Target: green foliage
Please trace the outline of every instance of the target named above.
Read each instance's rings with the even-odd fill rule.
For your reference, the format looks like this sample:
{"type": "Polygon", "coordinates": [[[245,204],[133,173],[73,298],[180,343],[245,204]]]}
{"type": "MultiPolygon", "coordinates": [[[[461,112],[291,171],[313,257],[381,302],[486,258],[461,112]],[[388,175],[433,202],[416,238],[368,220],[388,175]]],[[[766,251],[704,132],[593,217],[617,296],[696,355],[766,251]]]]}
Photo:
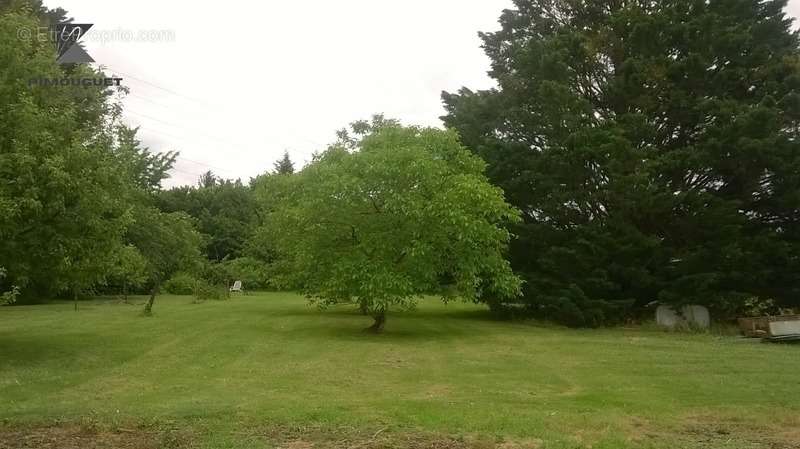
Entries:
{"type": "Polygon", "coordinates": [[[118,164],[128,176],[128,180],[132,182],[134,187],[140,191],[152,194],[160,189],[160,183],[169,176],[168,172],[172,167],[178,155],[177,152],[169,151],[162,153],[152,153],[146,148],[142,148],[136,134],[139,128],[129,128],[120,124],[116,129],[116,145],[113,150],[118,164]]]}
{"type": "Polygon", "coordinates": [[[3,6],[0,18],[0,139],[0,242],[0,263],[7,271],[8,282],[21,288],[25,295],[36,296],[69,291],[74,294],[111,282],[141,284],[143,263],[135,248],[125,246],[125,234],[133,219],[132,209],[147,202],[149,194],[156,190],[174,161],[175,153],[152,154],[136,140],[136,131],[119,124],[120,104],[116,95],[124,95],[125,89],[112,90],[100,87],[28,86],[28,80],[34,78],[88,77],[105,76],[84,65],[60,66],[56,63],[53,44],[35,39],[39,28],[65,19],[65,11],[42,8],[41,2],[18,1],[3,6]],[[30,29],[30,39],[21,39],[23,29],[30,29]]]}
{"type": "Polygon", "coordinates": [[[483,174],[484,163],[461,146],[454,132],[374,122],[371,128],[360,134],[358,126],[353,130],[360,140],[341,141],[320,155],[299,173],[282,181],[277,196],[291,195],[292,201],[268,203],[263,208],[272,210],[265,221],[283,269],[280,278],[286,285],[296,285],[322,305],[344,302],[358,302],[362,308],[376,318],[376,330],[380,330],[389,307],[410,308],[422,294],[435,294],[447,299],[457,296],[471,300],[515,297],[521,284],[503,257],[510,235],[501,225],[518,219],[518,212],[504,202],[502,192],[489,184],[483,174]]]}
{"type": "Polygon", "coordinates": [[[131,245],[125,245],[119,253],[118,262],[115,268],[118,270],[116,276],[123,279],[129,284],[137,287],[143,285],[147,278],[147,261],[137,248],[131,245]]]}
{"type": "Polygon", "coordinates": [[[458,131],[467,147],[487,160],[489,178],[505,190],[510,202],[522,210],[523,223],[511,229],[520,237],[512,244],[512,265],[526,280],[523,307],[533,314],[576,325],[593,325],[618,321],[629,304],[638,308],[656,299],[677,306],[687,303],[708,304],[718,316],[735,312],[747,297],[773,298],[782,305],[797,304],[800,288],[796,274],[800,268],[800,152],[798,134],[800,115],[800,58],[797,36],[783,10],[787,2],[761,0],[638,2],[515,0],[515,8],[504,11],[499,32],[481,34],[498,89],[444,95],[447,125],[458,131]]]}
{"type": "Polygon", "coordinates": [[[179,272],[174,275],[167,281],[163,285],[162,290],[169,294],[178,295],[193,295],[196,300],[221,300],[227,298],[227,289],[224,285],[203,279],[199,279],[192,275],[187,273],[179,272]]]}
{"type": "Polygon", "coordinates": [[[225,260],[218,262],[211,262],[204,270],[204,279],[214,284],[219,285],[231,286],[237,280],[241,280],[247,289],[263,289],[272,287],[269,278],[269,267],[264,263],[251,257],[242,257],[237,259],[225,260]]]}
{"type": "Polygon", "coordinates": [[[157,204],[163,212],[183,212],[193,217],[199,230],[205,237],[204,251],[208,259],[214,261],[239,257],[243,255],[245,243],[253,231],[257,220],[252,192],[239,181],[221,180],[208,171],[201,179],[197,187],[178,187],[160,193],[157,197],[157,204]]]}
{"type": "Polygon", "coordinates": [[[55,62],[54,50],[48,42],[19,38],[18,29],[29,29],[34,37],[40,24],[39,18],[19,13],[0,14],[0,107],[0,204],[4,208],[0,221],[0,265],[6,268],[10,281],[25,291],[57,292],[63,290],[81,290],[104,280],[105,270],[118,247],[129,219],[126,212],[127,174],[118,168],[118,160],[109,149],[114,146],[114,129],[107,124],[115,119],[116,107],[109,99],[110,91],[97,88],[76,89],[65,87],[26,86],[29,78],[96,75],[91,69],[83,66],[75,67],[66,72],[55,62]]]}
{"type": "Polygon", "coordinates": [[[166,293],[177,295],[192,295],[199,280],[187,273],[179,272],[174,275],[168,280],[164,284],[162,288],[166,293]]]}
{"type": "Polygon", "coordinates": [[[745,300],[740,310],[738,310],[738,316],[751,317],[777,315],[790,315],[797,314],[800,309],[786,308],[779,307],[774,300],[752,297],[745,300]]]}
{"type": "Polygon", "coordinates": [[[4,292],[0,292],[0,305],[4,305],[13,304],[17,299],[20,294],[20,288],[17,286],[11,286],[10,290],[4,292]]]}
{"type": "Polygon", "coordinates": [[[200,234],[193,228],[190,218],[181,212],[169,213],[163,213],[152,207],[138,207],[134,213],[134,221],[128,229],[128,237],[132,243],[139,251],[147,262],[147,271],[151,281],[162,282],[181,270],[186,270],[198,266],[200,259],[199,246],[201,242],[200,234]]]}
{"type": "Polygon", "coordinates": [[[197,280],[194,284],[191,292],[197,301],[208,300],[225,300],[228,296],[228,292],[226,287],[222,285],[215,285],[202,280],[197,280]]]}
{"type": "Polygon", "coordinates": [[[274,174],[284,175],[293,174],[295,170],[294,165],[289,156],[288,152],[284,152],[284,154],[282,158],[274,163],[274,174]]]}
{"type": "Polygon", "coordinates": [[[201,236],[193,227],[190,217],[180,212],[170,213],[164,213],[153,207],[142,206],[135,209],[133,215],[134,219],[128,230],[127,237],[130,243],[135,246],[147,262],[146,267],[149,283],[153,286],[150,299],[145,307],[145,314],[150,314],[154,299],[162,284],[176,273],[182,270],[191,271],[199,269],[202,257],[200,250],[201,236]]]}
{"type": "Polygon", "coordinates": [[[278,272],[291,271],[288,267],[284,266],[286,261],[278,258],[278,242],[286,236],[281,233],[279,228],[281,224],[276,221],[278,210],[297,206],[299,197],[295,190],[298,184],[296,176],[283,176],[271,174],[257,176],[251,183],[251,188],[254,199],[255,209],[259,224],[253,231],[245,243],[244,252],[248,258],[259,262],[266,266],[265,276],[275,288],[293,289],[299,286],[286,282],[288,278],[273,275],[278,272]]]}
{"type": "Polygon", "coordinates": [[[199,178],[197,182],[197,188],[211,188],[217,185],[221,180],[215,176],[213,172],[209,170],[203,173],[199,178]]]}
{"type": "Polygon", "coordinates": [[[148,279],[147,265],[147,261],[135,246],[128,244],[121,247],[114,255],[113,263],[108,269],[108,274],[106,280],[106,285],[110,284],[120,287],[125,298],[131,289],[138,289],[144,286],[148,279]]]}
{"type": "MultiPolygon", "coordinates": [[[[11,285],[9,290],[5,291],[0,289],[0,306],[5,305],[11,304],[15,302],[20,292],[19,286],[11,285]]],[[[0,267],[0,286],[4,285],[2,282],[6,276],[6,270],[2,267],[0,267]]]]}

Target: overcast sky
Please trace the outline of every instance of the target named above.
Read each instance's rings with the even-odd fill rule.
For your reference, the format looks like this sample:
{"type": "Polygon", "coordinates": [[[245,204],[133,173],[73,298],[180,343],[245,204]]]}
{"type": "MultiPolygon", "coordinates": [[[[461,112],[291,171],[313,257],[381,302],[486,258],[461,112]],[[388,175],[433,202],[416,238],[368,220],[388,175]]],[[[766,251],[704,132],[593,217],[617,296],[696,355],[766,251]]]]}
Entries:
{"type": "MultiPolygon", "coordinates": [[[[206,8],[201,2],[153,0],[120,1],[96,0],[46,0],[48,7],[64,7],[77,23],[94,23],[92,33],[84,39],[86,49],[96,62],[118,72],[132,92],[125,100],[125,121],[141,127],[140,138],[152,151],[178,150],[182,154],[166,186],[194,183],[200,174],[208,169],[226,178],[249,178],[272,168],[272,164],[286,149],[298,166],[308,161],[313,151],[321,150],[335,138],[335,131],[350,122],[380,112],[409,124],[441,126],[441,90],[453,91],[464,85],[477,90],[495,84],[486,74],[488,63],[476,32],[496,30],[499,13],[511,5],[511,0],[307,0],[302,2],[229,0],[206,8]],[[136,34],[166,30],[163,38],[142,39],[136,34]],[[136,37],[113,37],[123,31],[136,37]]],[[[790,14],[800,16],[800,0],[790,0],[790,14]]]]}

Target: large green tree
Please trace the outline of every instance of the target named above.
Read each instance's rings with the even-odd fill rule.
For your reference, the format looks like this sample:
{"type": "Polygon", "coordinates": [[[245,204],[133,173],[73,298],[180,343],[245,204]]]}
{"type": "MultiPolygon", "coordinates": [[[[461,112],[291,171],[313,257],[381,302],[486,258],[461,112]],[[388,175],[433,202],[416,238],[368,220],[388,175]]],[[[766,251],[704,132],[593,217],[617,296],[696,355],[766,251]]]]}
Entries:
{"type": "Polygon", "coordinates": [[[120,97],[126,90],[101,87],[28,85],[31,79],[105,76],[86,65],[57,65],[54,43],[40,40],[41,28],[69,20],[62,9],[48,10],[38,1],[17,0],[0,2],[0,163],[0,265],[7,273],[0,281],[0,290],[22,291],[28,297],[44,297],[61,292],[77,296],[80,292],[107,282],[117,271],[120,254],[125,253],[124,238],[135,208],[148,203],[174,161],[175,153],[154,154],[141,147],[136,137],[136,131],[120,124],[120,97]]]}
{"type": "Polygon", "coordinates": [[[798,279],[798,228],[800,201],[800,156],[797,125],[800,117],[798,38],[783,10],[787,1],[729,0],[694,1],[514,0],[515,7],[502,13],[499,32],[481,34],[498,88],[475,92],[464,88],[456,94],[443,93],[446,124],[458,130],[466,145],[488,161],[490,178],[505,190],[511,202],[522,210],[524,223],[515,229],[520,236],[513,249],[513,264],[526,278],[525,303],[531,312],[577,325],[593,325],[621,317],[618,306],[659,300],[673,304],[702,303],[724,312],[737,308],[740,298],[753,296],[797,304],[800,293],[798,279]]]}
{"type": "Polygon", "coordinates": [[[47,16],[31,15],[29,8],[4,5],[0,23],[0,131],[0,265],[7,270],[6,282],[21,287],[23,292],[47,294],[67,290],[76,292],[102,280],[109,256],[119,244],[128,220],[125,203],[126,177],[118,167],[115,155],[108,149],[113,146],[114,132],[108,125],[118,111],[110,97],[113,92],[103,88],[76,88],[69,86],[28,86],[29,79],[86,76],[96,76],[92,70],[84,66],[62,68],[55,63],[55,51],[50,42],[41,42],[34,37],[25,39],[19,30],[28,30],[33,37],[47,16]]]}
{"type": "Polygon", "coordinates": [[[518,219],[518,212],[504,201],[501,190],[490,185],[483,173],[484,163],[461,146],[455,133],[377,122],[367,129],[356,127],[362,138],[341,141],[321,154],[298,174],[284,179],[283,190],[291,200],[275,204],[267,221],[276,238],[272,239],[289,280],[323,305],[353,301],[374,318],[373,331],[382,331],[390,307],[411,308],[416,299],[425,294],[471,299],[512,297],[518,294],[520,281],[512,272],[504,256],[510,235],[502,224],[518,219]]]}
{"type": "Polygon", "coordinates": [[[144,269],[151,288],[149,300],[145,303],[144,312],[146,316],[151,314],[154,301],[163,283],[176,273],[183,270],[190,270],[199,266],[201,258],[200,246],[201,242],[201,236],[194,228],[190,217],[181,212],[165,213],[154,207],[142,206],[136,208],[133,213],[134,220],[127,230],[127,238],[131,245],[136,248],[138,253],[136,257],[144,261],[144,269]]]}

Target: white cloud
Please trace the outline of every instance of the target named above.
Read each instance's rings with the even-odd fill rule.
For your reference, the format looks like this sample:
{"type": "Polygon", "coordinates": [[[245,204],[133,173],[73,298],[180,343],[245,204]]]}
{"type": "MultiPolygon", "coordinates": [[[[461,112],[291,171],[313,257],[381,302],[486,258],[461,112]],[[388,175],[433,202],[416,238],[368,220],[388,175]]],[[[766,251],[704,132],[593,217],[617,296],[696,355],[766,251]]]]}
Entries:
{"type": "Polygon", "coordinates": [[[501,10],[511,5],[510,0],[407,0],[402,2],[371,0],[285,2],[267,1],[261,2],[229,1],[210,8],[196,2],[140,0],[110,3],[98,0],[48,0],[48,7],[63,6],[77,22],[94,23],[93,33],[117,30],[174,30],[175,42],[101,42],[86,38],[86,49],[98,63],[120,71],[132,94],[125,100],[127,122],[140,125],[142,140],[154,150],[179,149],[182,156],[168,185],[193,183],[199,174],[209,168],[223,176],[248,178],[269,169],[286,149],[298,164],[334,139],[335,131],[350,122],[380,112],[409,124],[440,126],[439,116],[443,114],[439,92],[466,86],[483,89],[494,84],[486,75],[488,64],[476,32],[496,29],[501,10]]]}
{"type": "MultiPolygon", "coordinates": [[[[286,149],[296,163],[303,163],[334,138],[334,131],[352,121],[380,112],[409,124],[440,126],[439,116],[443,114],[440,98],[441,90],[453,91],[462,86],[486,88],[495,84],[487,77],[488,58],[483,54],[477,32],[495,30],[501,10],[511,6],[511,0],[356,0],[288,2],[231,0],[208,8],[199,2],[152,0],[123,1],[91,0],[47,0],[48,7],[64,7],[77,22],[94,23],[95,33],[104,30],[173,30],[174,42],[86,42],[87,49],[97,62],[120,71],[132,93],[125,101],[127,122],[142,126],[141,137],[153,150],[179,149],[182,155],[168,185],[194,183],[201,172],[210,169],[222,176],[247,179],[271,168],[286,149]]],[[[800,16],[800,0],[790,0],[789,13],[800,16]]]]}

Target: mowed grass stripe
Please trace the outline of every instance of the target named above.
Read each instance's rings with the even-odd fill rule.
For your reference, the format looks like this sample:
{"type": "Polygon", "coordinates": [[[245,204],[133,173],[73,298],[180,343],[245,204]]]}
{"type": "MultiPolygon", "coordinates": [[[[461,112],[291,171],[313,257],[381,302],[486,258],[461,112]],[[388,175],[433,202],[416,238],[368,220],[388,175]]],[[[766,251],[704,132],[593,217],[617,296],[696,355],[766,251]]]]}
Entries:
{"type": "MultiPolygon", "coordinates": [[[[800,415],[800,348],[792,345],[766,345],[729,337],[667,333],[644,329],[573,330],[491,320],[481,306],[424,300],[416,311],[391,313],[383,336],[363,333],[372,320],[343,305],[322,312],[297,295],[288,293],[255,293],[220,302],[193,303],[190,297],[165,296],[157,298],[154,317],[140,317],[140,307],[101,300],[81,303],[76,313],[70,303],[0,308],[0,420],[21,424],[57,419],[71,421],[89,418],[106,423],[172,420],[211,429],[238,429],[261,423],[407,429],[451,433],[475,433],[561,441],[583,440],[618,448],[640,424],[657,429],[679,429],[698,417],[775,430],[777,414],[791,421],[800,415]]],[[[669,438],[656,436],[651,447],[667,447],[669,438]]]]}

